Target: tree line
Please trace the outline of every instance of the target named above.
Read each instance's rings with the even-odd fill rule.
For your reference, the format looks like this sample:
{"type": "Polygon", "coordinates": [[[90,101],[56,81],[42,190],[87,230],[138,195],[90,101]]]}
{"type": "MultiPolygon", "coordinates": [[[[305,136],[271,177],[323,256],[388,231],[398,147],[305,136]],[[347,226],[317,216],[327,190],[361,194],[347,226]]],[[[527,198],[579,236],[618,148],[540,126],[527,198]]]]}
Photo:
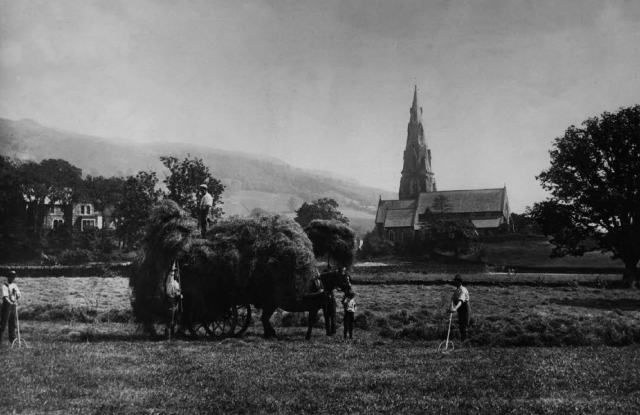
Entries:
{"type": "Polygon", "coordinates": [[[0,255],[6,259],[30,259],[39,253],[52,250],[87,248],[101,248],[107,255],[114,245],[127,250],[135,250],[144,235],[144,229],[152,207],[159,201],[166,198],[176,201],[183,208],[195,216],[198,202],[196,192],[199,185],[206,183],[214,201],[212,215],[214,219],[222,215],[221,198],[224,188],[220,181],[212,176],[202,160],[188,155],[183,161],[167,155],[159,158],[167,170],[163,181],[165,189],[159,188],[160,180],[153,171],[140,171],[135,175],[123,177],[83,176],[81,169],[62,159],[45,159],[40,162],[19,160],[0,155],[0,255]],[[74,205],[90,202],[96,211],[102,212],[105,221],[103,228],[80,233],[72,222],[74,205]],[[56,205],[62,210],[63,221],[54,229],[45,228],[45,217],[56,205]],[[108,229],[111,223],[116,224],[115,229],[108,229]]]}

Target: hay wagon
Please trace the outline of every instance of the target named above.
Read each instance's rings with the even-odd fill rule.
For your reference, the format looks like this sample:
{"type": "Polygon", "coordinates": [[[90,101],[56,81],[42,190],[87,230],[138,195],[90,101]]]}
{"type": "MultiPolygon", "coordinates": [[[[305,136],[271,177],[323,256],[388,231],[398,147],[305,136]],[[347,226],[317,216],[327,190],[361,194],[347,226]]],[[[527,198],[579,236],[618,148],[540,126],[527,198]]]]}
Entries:
{"type": "Polygon", "coordinates": [[[182,313],[177,323],[183,331],[187,331],[193,336],[205,335],[212,338],[220,338],[237,337],[243,334],[251,324],[252,312],[250,304],[245,302],[237,292],[236,288],[227,280],[215,285],[215,289],[205,288],[198,283],[198,279],[189,274],[189,267],[184,265],[180,269],[183,298],[182,313]]]}

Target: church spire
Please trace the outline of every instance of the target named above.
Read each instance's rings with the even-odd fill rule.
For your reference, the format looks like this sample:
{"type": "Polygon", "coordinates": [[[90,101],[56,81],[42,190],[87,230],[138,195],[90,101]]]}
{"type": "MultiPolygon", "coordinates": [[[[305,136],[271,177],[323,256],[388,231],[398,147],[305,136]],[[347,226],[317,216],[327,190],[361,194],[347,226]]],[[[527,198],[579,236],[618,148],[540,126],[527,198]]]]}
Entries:
{"type": "Polygon", "coordinates": [[[417,85],[415,85],[414,88],[414,95],[411,109],[410,110],[411,117],[410,121],[416,123],[420,122],[421,124],[422,109],[418,104],[417,85]]]}
{"type": "Polygon", "coordinates": [[[408,125],[407,134],[406,146],[404,154],[404,160],[399,192],[399,199],[404,200],[417,198],[420,193],[436,191],[435,179],[431,167],[431,151],[427,148],[422,121],[422,109],[418,106],[417,85],[415,85],[412,105],[410,109],[410,120],[408,125]]]}

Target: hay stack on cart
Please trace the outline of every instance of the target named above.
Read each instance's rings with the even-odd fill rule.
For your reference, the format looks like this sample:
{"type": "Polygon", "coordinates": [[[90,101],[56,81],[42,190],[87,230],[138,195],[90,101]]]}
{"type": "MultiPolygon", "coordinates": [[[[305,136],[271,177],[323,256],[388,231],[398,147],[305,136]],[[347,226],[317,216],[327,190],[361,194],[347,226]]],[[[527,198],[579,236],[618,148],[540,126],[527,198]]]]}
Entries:
{"type": "Polygon", "coordinates": [[[265,305],[282,304],[298,301],[309,292],[311,282],[317,275],[312,245],[304,232],[297,223],[285,217],[277,216],[268,216],[257,218],[233,218],[220,221],[209,230],[205,239],[200,236],[195,220],[171,201],[164,201],[153,210],[140,258],[133,270],[130,280],[134,316],[151,332],[153,324],[164,319],[163,294],[165,279],[174,260],[178,261],[184,301],[183,325],[194,333],[201,328],[211,335],[238,335],[246,329],[250,319],[250,304],[262,309],[265,305]]]}

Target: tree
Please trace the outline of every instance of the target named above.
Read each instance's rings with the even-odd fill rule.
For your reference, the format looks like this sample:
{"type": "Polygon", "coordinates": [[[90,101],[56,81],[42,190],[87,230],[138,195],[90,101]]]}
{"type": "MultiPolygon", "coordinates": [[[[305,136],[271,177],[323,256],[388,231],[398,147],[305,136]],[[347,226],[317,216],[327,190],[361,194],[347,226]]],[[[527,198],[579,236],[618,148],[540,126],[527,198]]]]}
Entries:
{"type": "Polygon", "coordinates": [[[541,183],[543,188],[551,193],[551,197],[533,206],[531,213],[547,235],[551,235],[554,246],[553,255],[558,256],[572,255],[580,256],[589,251],[597,250],[612,253],[612,259],[621,259],[625,265],[623,280],[632,287],[638,279],[637,265],[640,258],[640,104],[632,107],[622,108],[616,113],[605,112],[599,117],[590,118],[583,122],[582,128],[571,125],[562,137],[556,138],[550,154],[551,167],[536,177],[541,183]],[[588,245],[588,240],[595,241],[588,245]]]}
{"type": "Polygon", "coordinates": [[[122,199],[118,205],[117,212],[118,217],[123,220],[117,230],[118,235],[122,240],[127,248],[134,248],[141,241],[144,234],[144,229],[154,206],[159,200],[163,192],[155,189],[158,182],[155,172],[147,172],[141,171],[135,176],[128,176],[125,181],[123,191],[122,199]]]}
{"type": "Polygon", "coordinates": [[[474,225],[468,220],[456,218],[446,218],[433,216],[421,229],[418,236],[427,252],[433,252],[437,251],[448,252],[453,252],[457,256],[458,254],[471,251],[473,247],[478,235],[474,225]]]}
{"type": "Polygon", "coordinates": [[[376,229],[367,232],[364,236],[361,251],[358,255],[368,259],[372,257],[378,257],[390,255],[393,251],[394,243],[386,239],[381,237],[376,229]]]}
{"type": "Polygon", "coordinates": [[[335,200],[328,198],[321,198],[309,204],[305,202],[299,209],[295,211],[296,213],[295,221],[299,223],[303,228],[309,225],[314,219],[329,220],[334,220],[349,225],[349,220],[338,211],[339,204],[335,200]]]}
{"type": "Polygon", "coordinates": [[[102,176],[95,177],[88,175],[84,181],[83,198],[93,203],[96,210],[102,212],[106,220],[105,210],[117,207],[123,198],[125,179],[118,177],[110,177],[106,178],[102,176]]]}
{"type": "Polygon", "coordinates": [[[160,159],[164,165],[170,172],[163,181],[167,187],[168,191],[165,195],[165,197],[176,202],[183,209],[191,213],[194,217],[198,218],[198,205],[199,201],[197,195],[198,187],[202,184],[207,184],[209,193],[213,196],[213,206],[209,214],[215,219],[221,217],[223,212],[220,206],[221,202],[221,196],[225,188],[220,181],[216,179],[211,175],[207,166],[205,166],[202,160],[197,158],[191,159],[189,154],[184,160],[180,161],[175,157],[162,156],[160,159]]]}
{"type": "Polygon", "coordinates": [[[258,218],[262,216],[266,216],[270,215],[270,213],[264,209],[260,208],[261,207],[256,207],[251,211],[249,216],[254,218],[258,218]]]}
{"type": "Polygon", "coordinates": [[[434,198],[431,208],[433,208],[430,210],[434,213],[443,215],[452,211],[453,207],[446,196],[442,195],[439,195],[434,198]]]}
{"type": "Polygon", "coordinates": [[[65,221],[65,227],[72,228],[72,209],[73,203],[77,202],[82,182],[82,170],[61,159],[47,159],[40,163],[28,162],[22,164],[17,168],[22,179],[20,189],[28,204],[28,213],[33,231],[39,235],[43,230],[45,212],[47,205],[61,204],[63,209],[65,221]]]}
{"type": "Polygon", "coordinates": [[[514,232],[521,234],[541,234],[542,230],[535,220],[531,217],[531,208],[527,206],[524,214],[511,213],[511,219],[513,226],[514,232]]]}
{"type": "Polygon", "coordinates": [[[20,190],[21,179],[18,173],[18,167],[16,162],[5,156],[0,156],[0,257],[7,259],[11,258],[15,259],[15,254],[22,242],[24,231],[24,216],[25,200],[20,190]]]}

